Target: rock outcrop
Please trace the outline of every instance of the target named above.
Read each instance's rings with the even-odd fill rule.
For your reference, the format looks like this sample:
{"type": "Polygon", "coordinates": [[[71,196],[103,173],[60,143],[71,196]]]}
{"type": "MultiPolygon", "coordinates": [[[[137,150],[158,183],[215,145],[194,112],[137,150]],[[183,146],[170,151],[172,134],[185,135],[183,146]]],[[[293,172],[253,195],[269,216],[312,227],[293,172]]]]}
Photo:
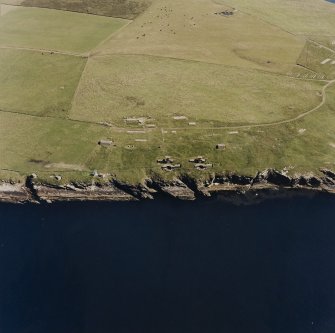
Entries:
{"type": "Polygon", "coordinates": [[[183,200],[194,200],[198,198],[208,198],[212,197],[236,203],[255,203],[266,199],[294,195],[313,195],[321,192],[335,195],[335,172],[327,169],[320,169],[320,174],[316,175],[311,174],[290,176],[285,172],[272,169],[268,169],[258,173],[253,177],[231,173],[213,176],[211,180],[202,181],[186,175],[171,180],[155,179],[148,179],[142,184],[130,184],[114,179],[101,185],[93,183],[89,184],[75,182],[65,185],[56,185],[39,183],[35,177],[28,177],[26,184],[0,183],[0,201],[17,203],[26,202],[80,201],[127,201],[153,199],[163,196],[183,200]]]}
{"type": "Polygon", "coordinates": [[[40,184],[36,185],[32,183],[32,189],[35,194],[39,199],[39,201],[42,201],[50,203],[56,201],[132,201],[137,199],[135,197],[121,190],[111,183],[105,186],[90,185],[88,186],[70,184],[63,186],[55,186],[40,184]]]}
{"type": "Polygon", "coordinates": [[[33,201],[28,187],[27,187],[23,184],[19,183],[15,183],[1,182],[0,185],[0,201],[11,203],[23,203],[31,201],[33,201]]]}
{"type": "Polygon", "coordinates": [[[175,180],[169,182],[154,180],[151,179],[146,182],[147,186],[155,190],[157,194],[158,193],[161,194],[165,194],[171,197],[183,200],[193,200],[196,198],[194,193],[184,182],[179,179],[173,179],[175,180]]]}

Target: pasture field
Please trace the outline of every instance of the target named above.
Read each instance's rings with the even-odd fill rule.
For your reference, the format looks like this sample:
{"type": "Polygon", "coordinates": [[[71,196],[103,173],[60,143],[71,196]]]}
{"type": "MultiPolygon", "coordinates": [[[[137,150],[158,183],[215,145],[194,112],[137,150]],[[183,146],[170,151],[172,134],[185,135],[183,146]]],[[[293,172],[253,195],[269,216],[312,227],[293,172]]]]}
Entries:
{"type": "Polygon", "coordinates": [[[73,96],[81,76],[82,71],[86,63],[86,59],[81,57],[74,57],[66,55],[26,51],[0,48],[0,109],[7,111],[27,113],[35,115],[48,116],[65,117],[70,107],[73,96]]]}
{"type": "Polygon", "coordinates": [[[79,171],[86,168],[85,163],[87,156],[100,138],[100,131],[97,131],[94,126],[84,124],[69,122],[62,119],[39,118],[26,115],[0,112],[0,129],[1,137],[0,154],[2,157],[1,162],[2,168],[30,172],[43,170],[48,171],[48,165],[51,165],[51,169],[68,170],[67,165],[69,165],[71,170],[79,171]]]}
{"type": "Polygon", "coordinates": [[[232,172],[248,175],[255,175],[257,171],[272,167],[279,169],[288,168],[290,174],[312,172],[316,173],[320,166],[334,169],[335,161],[335,134],[333,129],[335,124],[335,86],[328,90],[329,101],[321,110],[296,121],[280,125],[234,129],[214,129],[208,130],[196,129],[192,131],[176,130],[166,130],[163,135],[159,128],[140,134],[130,134],[115,128],[108,128],[95,124],[88,124],[62,119],[41,119],[25,115],[0,112],[0,134],[3,139],[0,148],[2,170],[16,170],[23,174],[37,172],[40,177],[51,181],[50,175],[61,174],[65,182],[70,177],[74,180],[87,179],[92,170],[111,174],[121,180],[136,183],[153,174],[166,178],[175,177],[184,173],[200,178],[210,177],[213,173],[232,172]],[[156,160],[165,156],[169,155],[182,165],[182,169],[169,173],[162,171],[156,160]],[[197,171],[188,159],[202,154],[214,167],[206,171],[197,171]],[[102,147],[97,144],[100,139],[112,139],[115,143],[115,147],[102,147]],[[224,151],[215,150],[215,145],[223,141],[227,147],[224,151]],[[136,139],[148,140],[136,143],[136,139]]]}
{"type": "Polygon", "coordinates": [[[87,52],[96,47],[98,44],[127,23],[129,21],[121,19],[84,14],[37,8],[13,7],[9,8],[5,5],[1,5],[1,9],[4,14],[0,16],[0,47],[5,47],[30,48],[51,50],[64,51],[78,53],[87,52]]]}
{"type": "Polygon", "coordinates": [[[149,10],[135,20],[130,26],[116,34],[115,38],[110,40],[99,48],[99,54],[146,54],[216,63],[247,68],[254,68],[277,72],[285,72],[291,68],[299,54],[304,44],[303,40],[276,27],[268,24],[254,17],[238,11],[229,17],[225,17],[214,13],[219,13],[223,10],[233,10],[229,7],[221,5],[209,0],[205,1],[191,0],[187,1],[171,0],[156,0],[149,10]]]}
{"type": "Polygon", "coordinates": [[[259,171],[267,168],[286,169],[289,174],[318,173],[320,168],[335,169],[335,40],[335,6],[323,0],[225,0],[163,0],[144,1],[50,0],[7,0],[8,4],[20,6],[1,5],[0,26],[0,179],[22,180],[32,172],[48,182],[55,182],[54,174],[61,175],[64,183],[79,180],[90,183],[93,169],[136,185],[152,175],[168,179],[187,174],[201,179],[228,172],[254,176],[259,171]],[[182,167],[172,172],[163,171],[157,160],[169,155],[182,167]],[[190,159],[200,155],[214,166],[202,171],[196,170],[190,159]],[[110,145],[99,145],[100,140],[112,141],[110,145]],[[225,149],[216,149],[216,144],[225,144],[225,149]],[[114,17],[94,16],[87,12],[114,17]],[[60,10],[37,8],[29,6],[55,8],[60,10]],[[116,17],[132,18],[132,22],[116,17]]]}
{"type": "Polygon", "coordinates": [[[89,121],[109,121],[120,126],[124,126],[124,118],[137,117],[147,117],[152,118],[156,125],[174,127],[180,125],[187,126],[188,122],[196,122],[201,125],[227,126],[273,122],[293,118],[310,107],[318,105],[321,101],[320,92],[323,83],[316,81],[305,81],[255,70],[238,69],[220,65],[148,56],[117,56],[97,57],[90,59],[79,86],[70,115],[73,119],[89,121]],[[188,121],[173,121],[173,116],[186,116],[188,121]]]}
{"type": "Polygon", "coordinates": [[[330,36],[334,35],[335,27],[335,22],[334,18],[335,14],[335,5],[324,0],[255,0],[251,1],[247,0],[215,0],[224,4],[229,4],[239,9],[239,10],[261,19],[268,23],[279,27],[295,35],[316,36],[330,36]]]}
{"type": "Polygon", "coordinates": [[[121,1],[117,0],[0,0],[0,3],[5,3],[15,5],[29,6],[71,11],[104,16],[115,17],[119,17],[129,19],[133,19],[147,9],[151,2],[148,0],[125,0],[121,1]]]}

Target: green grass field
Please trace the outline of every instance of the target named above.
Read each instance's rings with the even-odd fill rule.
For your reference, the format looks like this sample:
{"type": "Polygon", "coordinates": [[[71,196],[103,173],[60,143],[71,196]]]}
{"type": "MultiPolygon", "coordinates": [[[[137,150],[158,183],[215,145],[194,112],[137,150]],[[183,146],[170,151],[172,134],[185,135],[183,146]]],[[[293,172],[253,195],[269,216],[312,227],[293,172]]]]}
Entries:
{"type": "Polygon", "coordinates": [[[321,167],[335,169],[335,65],[335,5],[319,0],[254,0],[200,1],[156,0],[147,8],[149,1],[124,2],[43,0],[8,0],[19,7],[2,5],[0,20],[0,179],[19,179],[34,172],[47,181],[53,182],[52,174],[62,174],[64,183],[76,179],[90,182],[93,169],[136,184],[154,174],[169,179],[186,173],[199,178],[206,178],[215,173],[234,172],[251,175],[266,168],[288,169],[290,173],[317,173],[321,167]],[[55,10],[26,7],[31,5],[116,16],[117,11],[122,9],[122,17],[132,17],[134,21],[55,10]],[[172,172],[164,172],[156,160],[167,155],[171,155],[182,168],[172,172]],[[205,171],[197,171],[189,159],[198,155],[204,156],[214,167],[205,171]],[[112,146],[104,147],[97,143],[102,139],[114,141],[112,146]],[[227,16],[215,14],[230,10],[234,14],[227,16]],[[227,146],[223,151],[215,148],[220,142],[227,146]]]}
{"type": "Polygon", "coordinates": [[[292,67],[304,44],[302,39],[260,20],[256,17],[247,15],[237,10],[230,18],[214,14],[231,7],[220,5],[213,1],[202,1],[190,0],[186,2],[177,0],[156,0],[151,7],[128,27],[118,33],[115,37],[99,48],[99,52],[103,54],[146,54],[216,63],[247,68],[254,68],[284,73],[292,67]]]}
{"type": "Polygon", "coordinates": [[[2,157],[1,164],[2,169],[18,170],[23,174],[34,172],[47,179],[55,173],[63,175],[64,180],[69,175],[75,179],[86,178],[92,170],[96,169],[100,172],[110,173],[123,180],[137,182],[154,172],[164,177],[172,177],[184,172],[197,177],[205,177],[213,172],[235,171],[242,174],[253,175],[259,170],[272,167],[280,169],[289,168],[291,174],[311,171],[316,172],[320,166],[333,168],[335,164],[335,134],[333,128],[335,121],[335,87],[328,91],[329,101],[321,110],[298,121],[281,125],[268,126],[235,130],[221,129],[185,131],[181,130],[174,131],[169,130],[164,133],[163,138],[160,129],[152,130],[144,134],[132,135],[118,129],[60,119],[48,119],[42,120],[31,116],[9,114],[0,112],[0,134],[3,139],[0,152],[2,157]],[[169,154],[184,167],[181,171],[165,174],[155,160],[169,154]],[[201,154],[214,164],[214,168],[208,171],[196,171],[188,159],[201,154]],[[99,139],[113,139],[116,146],[111,148],[104,148],[97,144],[99,139]],[[215,150],[215,145],[223,141],[227,147],[224,151],[215,150]],[[136,142],[136,138],[146,139],[148,142],[136,142]],[[15,128],[15,134],[11,131],[15,128]]]}
{"type": "Polygon", "coordinates": [[[0,129],[1,137],[0,154],[3,158],[1,160],[2,168],[18,170],[25,172],[41,171],[42,170],[48,171],[47,165],[51,165],[51,168],[67,171],[67,165],[69,165],[71,170],[75,170],[86,169],[85,163],[87,157],[96,145],[101,135],[101,131],[90,125],[71,122],[62,119],[38,118],[27,115],[13,114],[0,112],[0,129]]]}
{"type": "Polygon", "coordinates": [[[0,69],[1,85],[0,94],[0,109],[8,111],[27,113],[36,115],[65,117],[70,107],[73,96],[81,76],[82,71],[86,63],[86,59],[79,57],[75,57],[64,55],[27,51],[8,49],[0,49],[0,69]]]}
{"type": "Polygon", "coordinates": [[[220,65],[148,56],[119,56],[99,57],[90,59],[82,79],[70,114],[70,118],[88,121],[109,121],[120,126],[124,125],[123,118],[134,117],[152,117],[158,126],[168,126],[172,127],[180,125],[188,126],[186,121],[173,121],[173,116],[186,116],[189,121],[196,121],[200,126],[213,124],[217,126],[227,126],[273,122],[291,118],[321,103],[321,97],[317,95],[323,85],[316,81],[305,81],[255,70],[238,69],[220,65]]]}
{"type": "Polygon", "coordinates": [[[329,36],[334,35],[335,25],[334,14],[335,16],[335,7],[332,3],[322,0],[256,0],[252,1],[246,0],[225,0],[220,3],[229,4],[237,8],[242,11],[259,18],[271,24],[279,27],[293,34],[302,35],[325,36],[329,36]]]}
{"type": "Polygon", "coordinates": [[[73,52],[81,53],[89,51],[96,47],[99,43],[105,39],[128,22],[127,20],[68,12],[47,9],[18,7],[4,8],[9,6],[1,5],[3,14],[0,17],[0,47],[7,46],[13,47],[42,49],[73,52]]]}

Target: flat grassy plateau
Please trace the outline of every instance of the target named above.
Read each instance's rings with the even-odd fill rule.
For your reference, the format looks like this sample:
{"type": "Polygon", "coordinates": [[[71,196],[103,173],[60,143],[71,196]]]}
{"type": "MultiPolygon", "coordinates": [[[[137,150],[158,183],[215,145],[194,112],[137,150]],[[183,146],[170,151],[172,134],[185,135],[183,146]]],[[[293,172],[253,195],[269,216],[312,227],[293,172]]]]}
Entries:
{"type": "Polygon", "coordinates": [[[140,183],[146,178],[155,175],[169,180],[185,173],[203,180],[215,173],[234,172],[243,175],[253,175],[267,168],[285,169],[291,174],[318,173],[320,168],[335,169],[335,5],[322,0],[286,1],[269,0],[185,1],[175,0],[127,1],[2,0],[0,7],[0,176],[3,180],[19,179],[34,172],[46,182],[55,182],[55,175],[61,175],[61,184],[75,180],[91,182],[93,170],[132,183],[140,183]],[[182,167],[166,172],[157,160],[169,156],[182,167]],[[201,155],[208,165],[199,171],[189,160],[201,155]]]}

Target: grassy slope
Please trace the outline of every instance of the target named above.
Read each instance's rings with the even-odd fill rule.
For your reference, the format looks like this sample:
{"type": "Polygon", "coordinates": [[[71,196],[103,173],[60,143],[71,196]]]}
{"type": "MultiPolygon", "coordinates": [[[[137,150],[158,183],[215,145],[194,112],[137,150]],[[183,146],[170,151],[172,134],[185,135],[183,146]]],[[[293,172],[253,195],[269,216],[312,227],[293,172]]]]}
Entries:
{"type": "Polygon", "coordinates": [[[322,0],[252,0],[223,0],[225,1],[216,0],[222,3],[229,4],[247,13],[249,13],[266,21],[272,24],[282,28],[295,34],[321,36],[323,35],[334,36],[335,30],[335,6],[329,2],[322,0]]]}
{"type": "Polygon", "coordinates": [[[229,18],[214,14],[230,7],[219,5],[211,1],[202,1],[156,0],[150,8],[127,28],[120,32],[111,40],[102,46],[100,52],[104,54],[124,53],[137,54],[147,54],[172,57],[224,64],[249,68],[255,68],[279,72],[285,72],[291,68],[304,45],[304,41],[276,27],[270,25],[252,16],[239,12],[229,18]]]}
{"type": "Polygon", "coordinates": [[[13,115],[0,112],[1,120],[0,134],[3,139],[1,145],[1,168],[20,170],[22,173],[35,172],[46,178],[55,172],[66,175],[78,166],[87,171],[70,174],[74,178],[81,178],[88,175],[88,170],[97,169],[102,172],[109,172],[124,180],[138,182],[151,172],[161,173],[169,178],[177,173],[167,175],[161,171],[155,160],[166,155],[170,155],[183,165],[183,171],[201,178],[212,172],[235,171],[242,174],[254,174],[259,170],[271,167],[279,168],[292,167],[291,173],[317,171],[319,167],[335,168],[335,134],[333,129],[335,122],[335,87],[328,90],[328,102],[322,109],[298,121],[283,125],[258,128],[247,128],[239,130],[233,135],[229,129],[183,131],[179,129],[175,132],[168,130],[163,135],[159,129],[142,134],[133,135],[113,128],[107,128],[97,125],[77,124],[68,120],[47,119],[43,120],[23,115],[13,115]],[[214,164],[214,169],[207,172],[196,171],[187,159],[201,154],[214,164]],[[116,147],[104,148],[97,145],[97,141],[103,138],[109,138],[115,141],[116,147]],[[223,142],[227,145],[226,151],[217,151],[214,144],[223,142]],[[136,138],[146,138],[147,142],[139,143],[135,142],[136,138]],[[58,167],[63,163],[74,165],[67,168],[58,167]],[[32,158],[40,163],[29,162],[32,158]]]}
{"type": "Polygon", "coordinates": [[[20,112],[41,115],[63,117],[67,115],[75,90],[77,86],[83,69],[86,63],[86,59],[78,57],[45,53],[43,56],[42,53],[29,51],[20,51],[8,49],[0,49],[0,75],[1,79],[0,88],[0,109],[8,111],[20,112]]]}
{"type": "Polygon", "coordinates": [[[96,47],[99,43],[128,22],[126,20],[74,13],[45,9],[16,7],[15,10],[8,11],[5,15],[0,16],[0,46],[22,47],[77,52],[86,52],[96,47]]]}
{"type": "MultiPolygon", "coordinates": [[[[86,168],[85,163],[87,156],[94,148],[101,136],[100,131],[96,129],[93,125],[81,124],[67,121],[62,119],[38,118],[26,115],[4,113],[0,111],[0,134],[2,139],[0,147],[1,163],[1,168],[5,168],[28,172],[44,170],[48,170],[45,166],[52,163],[61,163],[75,165],[74,169],[86,168]]],[[[58,169],[57,164],[54,169],[58,169]]]]}
{"type": "MultiPolygon", "coordinates": [[[[138,181],[151,171],[161,173],[160,169],[154,160],[167,154],[172,156],[183,165],[183,170],[199,177],[204,177],[208,173],[195,171],[188,159],[199,154],[204,156],[214,163],[214,172],[234,171],[244,174],[253,174],[265,168],[274,167],[281,169],[285,167],[292,167],[292,173],[314,171],[321,167],[333,168],[335,164],[335,135],[333,128],[335,121],[335,90],[333,86],[328,93],[328,103],[319,111],[301,120],[285,125],[257,128],[248,128],[240,130],[235,134],[230,134],[230,130],[212,130],[178,131],[174,134],[170,129],[164,136],[164,142],[158,129],[145,134],[131,135],[112,128],[106,128],[97,125],[79,124],[65,120],[46,119],[42,120],[22,115],[1,114],[1,135],[4,139],[1,146],[2,167],[29,172],[35,171],[44,176],[55,173],[66,174],[71,170],[80,167],[84,170],[98,169],[99,171],[112,173],[123,179],[130,181],[138,181]],[[112,138],[117,146],[113,148],[103,148],[97,145],[97,141],[102,138],[112,138]],[[216,151],[215,144],[223,141],[227,146],[226,151],[216,151]],[[136,143],[134,138],[146,138],[148,142],[136,143]],[[58,166],[63,163],[73,165],[68,168],[58,166]],[[134,149],[129,149],[128,145],[133,145],[134,149]],[[29,139],[29,146],[25,145],[29,139]],[[36,162],[29,162],[32,158],[36,162]]],[[[76,177],[82,177],[83,173],[78,173],[76,177]]]]}
{"type": "Polygon", "coordinates": [[[124,125],[123,118],[130,117],[152,117],[158,126],[163,126],[175,127],[178,122],[172,123],[172,117],[178,115],[188,116],[189,121],[196,121],[201,125],[225,126],[229,125],[266,123],[292,118],[321,102],[321,98],[317,94],[321,87],[320,82],[297,80],[283,76],[252,70],[245,70],[218,65],[146,56],[118,56],[91,58],[80,83],[70,116],[75,119],[90,121],[110,121],[120,126],[124,125]]]}

